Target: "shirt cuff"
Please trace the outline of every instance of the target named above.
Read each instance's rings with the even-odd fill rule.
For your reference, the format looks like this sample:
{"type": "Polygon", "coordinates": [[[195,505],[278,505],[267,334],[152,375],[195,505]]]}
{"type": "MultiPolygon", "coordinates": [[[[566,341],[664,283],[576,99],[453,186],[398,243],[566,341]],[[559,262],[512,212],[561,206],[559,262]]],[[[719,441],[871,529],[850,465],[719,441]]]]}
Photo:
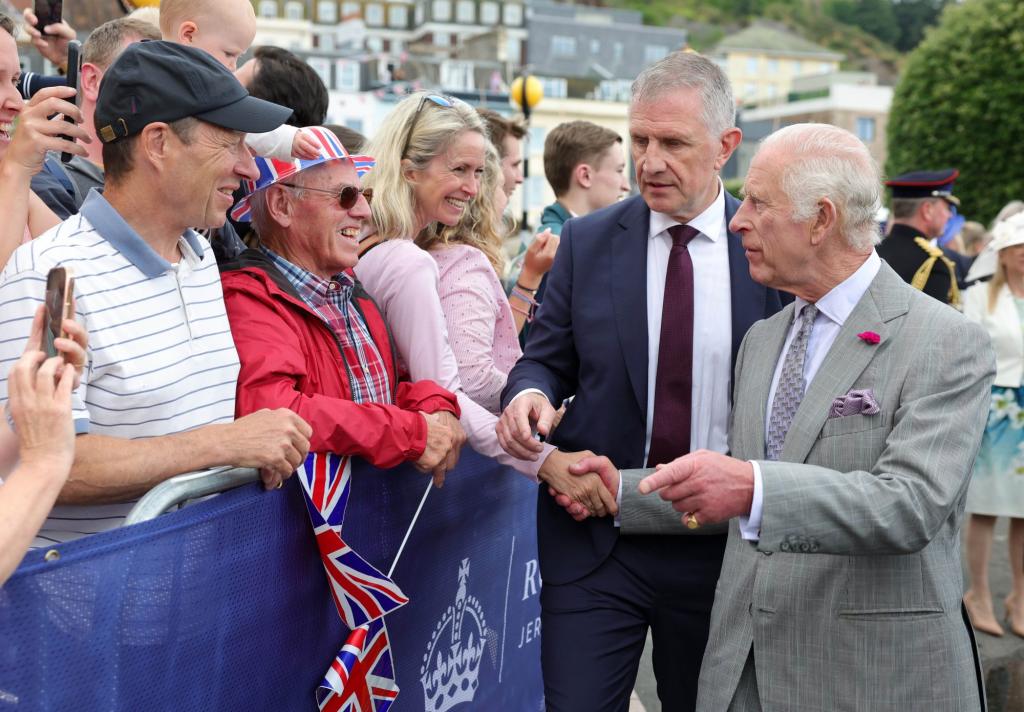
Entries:
{"type": "Polygon", "coordinates": [[[749,516],[739,516],[739,526],[742,539],[750,541],[758,541],[760,537],[760,532],[762,517],[763,493],[761,472],[757,461],[750,461],[754,474],[754,489],[751,508],[749,516]]]}
{"type": "Polygon", "coordinates": [[[614,517],[614,526],[618,529],[621,525],[621,511],[622,499],[623,483],[621,471],[617,471],[619,478],[618,486],[616,494],[616,498],[617,512],[614,517]]]}
{"type": "Polygon", "coordinates": [[[547,399],[547,395],[541,390],[537,388],[528,388],[523,390],[518,393],[509,401],[508,406],[517,399],[526,394],[531,393],[538,393],[542,395],[547,399]]]}

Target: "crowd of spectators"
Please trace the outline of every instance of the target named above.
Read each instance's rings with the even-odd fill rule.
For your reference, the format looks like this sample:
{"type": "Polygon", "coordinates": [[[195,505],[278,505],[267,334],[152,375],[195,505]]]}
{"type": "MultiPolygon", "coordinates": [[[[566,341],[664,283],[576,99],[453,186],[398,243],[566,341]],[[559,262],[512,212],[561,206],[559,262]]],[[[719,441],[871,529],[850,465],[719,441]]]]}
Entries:
{"type": "MultiPolygon", "coordinates": [[[[1,579],[13,570],[27,546],[49,546],[117,526],[140,495],[170,476],[220,465],[256,467],[268,489],[280,487],[310,449],[357,455],[383,468],[410,461],[441,485],[465,442],[579,502],[578,511],[604,514],[616,508],[597,478],[571,475],[567,467],[588,453],[563,453],[548,445],[537,459],[516,459],[500,448],[495,432],[501,389],[521,351],[519,336],[537,308],[536,293],[558,250],[557,231],[546,230],[510,261],[504,246],[516,223],[506,215],[507,201],[522,182],[522,125],[447,97],[420,93],[401,101],[369,140],[345,126],[326,126],[327,90],[309,65],[283,48],[259,47],[242,63],[256,30],[251,3],[165,0],[157,17],[126,16],[99,26],[85,38],[78,96],[58,78],[36,76],[22,86],[13,20],[0,19],[0,78],[5,81],[0,128],[0,198],[8,218],[0,238],[0,328],[0,395],[9,416],[0,426],[0,512],[19,512],[4,519],[1,579]],[[74,317],[65,322],[57,356],[46,359],[40,349],[47,272],[58,266],[74,274],[74,317]],[[502,283],[512,275],[511,301],[502,283]]],[[[75,32],[62,22],[39,33],[28,10],[24,28],[39,51],[58,66],[75,32]]]]}

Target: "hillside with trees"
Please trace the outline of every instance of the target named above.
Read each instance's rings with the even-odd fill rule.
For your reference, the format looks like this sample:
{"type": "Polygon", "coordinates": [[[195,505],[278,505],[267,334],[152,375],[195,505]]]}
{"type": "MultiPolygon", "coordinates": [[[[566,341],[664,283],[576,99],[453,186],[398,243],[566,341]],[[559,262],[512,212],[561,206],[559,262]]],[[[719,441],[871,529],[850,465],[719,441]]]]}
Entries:
{"type": "Polygon", "coordinates": [[[690,29],[690,45],[699,51],[709,50],[722,38],[755,20],[773,21],[822,46],[844,54],[848,58],[843,69],[875,71],[883,81],[895,80],[904,54],[920,44],[927,28],[936,24],[942,11],[952,0],[596,0],[595,3],[641,11],[647,23],[664,26],[685,26],[690,29]]]}

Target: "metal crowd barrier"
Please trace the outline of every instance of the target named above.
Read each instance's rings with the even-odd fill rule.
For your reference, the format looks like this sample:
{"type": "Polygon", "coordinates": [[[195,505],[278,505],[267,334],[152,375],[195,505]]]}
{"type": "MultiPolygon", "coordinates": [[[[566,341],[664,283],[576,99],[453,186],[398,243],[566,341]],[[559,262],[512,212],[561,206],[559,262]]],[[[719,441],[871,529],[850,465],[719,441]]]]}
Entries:
{"type": "Polygon", "coordinates": [[[187,501],[226,491],[253,482],[258,482],[260,478],[259,470],[251,468],[242,468],[229,466],[180,475],[169,479],[154,487],[141,498],[129,513],[122,526],[126,526],[148,521],[187,501]]]}

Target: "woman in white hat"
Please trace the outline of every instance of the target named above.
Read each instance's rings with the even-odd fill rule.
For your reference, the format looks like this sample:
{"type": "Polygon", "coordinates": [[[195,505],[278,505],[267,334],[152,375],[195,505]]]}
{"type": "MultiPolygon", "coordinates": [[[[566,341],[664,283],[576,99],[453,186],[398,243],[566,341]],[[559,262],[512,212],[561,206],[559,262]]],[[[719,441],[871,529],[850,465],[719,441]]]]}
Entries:
{"type": "Polygon", "coordinates": [[[988,581],[988,568],[995,522],[998,516],[1010,517],[1009,555],[1012,574],[1012,591],[1005,601],[1008,624],[1014,634],[1024,637],[1024,386],[1024,232],[1024,212],[997,223],[993,231],[992,249],[998,256],[998,265],[991,281],[974,285],[965,292],[963,309],[966,316],[986,327],[996,354],[997,372],[992,391],[992,406],[971,481],[966,508],[970,515],[967,532],[967,553],[971,583],[964,600],[976,629],[998,636],[1004,633],[994,613],[988,581]]]}

